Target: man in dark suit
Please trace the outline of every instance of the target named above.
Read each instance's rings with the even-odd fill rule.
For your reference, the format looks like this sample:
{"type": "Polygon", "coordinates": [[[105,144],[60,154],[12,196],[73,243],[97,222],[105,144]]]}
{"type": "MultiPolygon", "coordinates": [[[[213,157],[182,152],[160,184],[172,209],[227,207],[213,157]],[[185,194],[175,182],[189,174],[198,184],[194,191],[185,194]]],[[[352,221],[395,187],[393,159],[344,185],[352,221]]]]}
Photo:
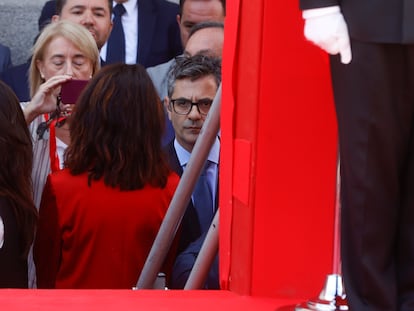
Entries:
{"type": "MultiPolygon", "coordinates": [[[[177,22],[179,26],[182,45],[184,49],[185,49],[190,36],[190,31],[193,26],[201,23],[212,22],[223,23],[225,18],[225,0],[205,0],[201,1],[197,0],[180,0],[180,12],[177,16],[177,22]]],[[[147,68],[147,71],[153,82],[162,101],[167,95],[167,76],[170,69],[176,61],[173,59],[161,64],[147,68]]],[[[163,138],[163,145],[173,137],[173,131],[170,123],[167,119],[166,125],[167,129],[163,138]]]]}
{"type": "MultiPolygon", "coordinates": [[[[197,0],[180,0],[180,12],[176,19],[179,26],[182,46],[185,49],[190,36],[191,28],[199,23],[212,22],[224,23],[226,13],[225,6],[225,0],[205,0],[201,1],[197,0]]],[[[174,63],[174,59],[172,59],[167,62],[152,67],[146,68],[154,84],[162,101],[167,94],[167,73],[174,63]]]]}
{"type": "Polygon", "coordinates": [[[112,30],[112,24],[111,17],[113,0],[56,0],[56,14],[58,15],[53,16],[52,21],[67,20],[80,24],[89,30],[96,42],[98,49],[101,49],[107,40],[112,30]]]}
{"type": "Polygon", "coordinates": [[[47,25],[51,22],[52,18],[56,13],[56,0],[48,0],[44,5],[38,20],[38,24],[39,30],[40,31],[47,25]]]}
{"type": "MultiPolygon", "coordinates": [[[[195,143],[215,95],[221,79],[221,64],[220,59],[199,55],[179,58],[172,69],[169,84],[169,93],[164,102],[175,132],[175,138],[166,146],[166,150],[171,168],[181,176],[191,155],[195,143]]],[[[207,232],[217,207],[217,190],[219,155],[220,144],[218,136],[209,153],[204,172],[200,173],[207,182],[209,198],[202,202],[197,199],[197,184],[182,220],[179,240],[178,253],[187,255],[178,256],[174,266],[171,284],[171,288],[182,288],[189,274],[188,265],[192,266],[204,238],[199,238],[207,232]],[[198,239],[196,245],[190,245],[198,239]],[[210,204],[204,204],[207,200],[210,204]]]]}
{"type": "Polygon", "coordinates": [[[305,21],[305,37],[330,54],[332,80],[338,121],[341,171],[341,196],[342,262],[344,282],[350,310],[414,310],[414,138],[414,2],[405,0],[299,0],[305,21]]]}
{"type": "Polygon", "coordinates": [[[120,36],[120,32],[114,30],[107,43],[101,50],[101,56],[107,63],[116,62],[123,62],[131,64],[138,63],[146,67],[153,66],[167,61],[182,53],[179,30],[176,20],[179,9],[178,5],[165,0],[114,0],[114,15],[116,11],[115,7],[122,5],[123,9],[122,19],[122,31],[124,38],[125,50],[116,52],[115,54],[122,53],[124,57],[111,59],[109,53],[119,45],[118,41],[112,45],[113,36],[120,36]]]}

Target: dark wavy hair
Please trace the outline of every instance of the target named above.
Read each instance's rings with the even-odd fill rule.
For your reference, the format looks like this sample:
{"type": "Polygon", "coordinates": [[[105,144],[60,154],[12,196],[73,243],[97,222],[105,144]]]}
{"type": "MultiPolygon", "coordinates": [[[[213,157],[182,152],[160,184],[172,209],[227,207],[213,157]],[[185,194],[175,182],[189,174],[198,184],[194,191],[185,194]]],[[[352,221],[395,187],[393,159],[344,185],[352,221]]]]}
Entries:
{"type": "Polygon", "coordinates": [[[157,187],[165,187],[169,173],[169,169],[162,151],[161,139],[165,124],[165,113],[154,86],[144,67],[140,65],[114,64],[106,66],[98,72],[90,82],[80,96],[73,112],[70,128],[71,134],[71,143],[67,149],[65,165],[73,175],[88,173],[88,184],[91,185],[93,180],[103,179],[106,185],[126,190],[142,189],[147,183],[157,187]]]}
{"type": "Polygon", "coordinates": [[[22,256],[27,256],[28,252],[33,241],[36,227],[37,217],[37,212],[33,200],[33,193],[31,176],[33,161],[32,141],[19,101],[14,93],[7,85],[0,81],[0,177],[0,196],[8,200],[16,217],[18,228],[21,234],[21,243],[20,247],[22,256]]]}

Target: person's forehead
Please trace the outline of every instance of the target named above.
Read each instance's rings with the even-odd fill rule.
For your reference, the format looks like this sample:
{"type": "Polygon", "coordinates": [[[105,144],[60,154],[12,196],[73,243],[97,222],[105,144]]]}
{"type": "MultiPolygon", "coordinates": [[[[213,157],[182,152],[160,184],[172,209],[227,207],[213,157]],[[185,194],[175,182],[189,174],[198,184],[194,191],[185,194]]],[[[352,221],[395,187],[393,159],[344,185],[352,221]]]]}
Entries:
{"type": "Polygon", "coordinates": [[[194,80],[191,78],[184,78],[175,80],[175,85],[173,93],[173,97],[178,97],[191,98],[194,96],[214,96],[218,86],[215,78],[213,74],[209,74],[198,78],[194,80]]]}
{"type": "Polygon", "coordinates": [[[193,34],[188,40],[188,44],[203,44],[211,40],[211,41],[218,42],[222,42],[224,37],[224,29],[215,27],[210,27],[206,28],[200,29],[193,34]]]}
{"type": "Polygon", "coordinates": [[[78,46],[68,38],[61,36],[56,36],[50,40],[45,46],[44,52],[50,56],[54,54],[58,55],[77,54],[82,54],[82,53],[78,46]]]}
{"type": "Polygon", "coordinates": [[[108,0],[67,0],[64,6],[64,8],[70,8],[78,6],[79,7],[85,7],[102,8],[108,11],[109,9],[109,4],[108,0]]]}
{"type": "Polygon", "coordinates": [[[182,19],[190,21],[197,23],[203,21],[222,21],[224,18],[224,11],[221,2],[217,0],[186,0],[183,7],[182,14],[182,19]]]}
{"type": "MultiPolygon", "coordinates": [[[[215,50],[222,49],[224,37],[224,30],[221,28],[212,27],[208,28],[201,29],[196,32],[189,38],[185,48],[185,50],[188,54],[193,55],[203,51],[207,51],[211,50],[213,53],[220,52],[215,50]]],[[[221,55],[213,55],[217,57],[221,57],[221,55]]]]}

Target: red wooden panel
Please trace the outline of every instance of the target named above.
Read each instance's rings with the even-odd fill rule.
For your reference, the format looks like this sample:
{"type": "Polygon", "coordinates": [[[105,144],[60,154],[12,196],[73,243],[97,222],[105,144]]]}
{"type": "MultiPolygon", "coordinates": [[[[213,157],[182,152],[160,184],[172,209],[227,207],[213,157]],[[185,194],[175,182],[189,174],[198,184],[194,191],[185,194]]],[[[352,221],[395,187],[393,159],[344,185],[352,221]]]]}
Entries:
{"type": "Polygon", "coordinates": [[[230,290],[243,294],[276,297],[309,297],[318,294],[327,274],[332,272],[332,255],[335,189],[336,147],[336,125],[326,56],[303,39],[303,25],[296,1],[228,1],[228,14],[226,22],[226,40],[234,41],[225,43],[223,74],[222,153],[221,185],[221,244],[221,278],[230,290]],[[237,35],[233,33],[235,29],[231,15],[238,10],[236,5],[240,5],[237,35]],[[240,170],[247,172],[250,180],[239,182],[240,170]]]}

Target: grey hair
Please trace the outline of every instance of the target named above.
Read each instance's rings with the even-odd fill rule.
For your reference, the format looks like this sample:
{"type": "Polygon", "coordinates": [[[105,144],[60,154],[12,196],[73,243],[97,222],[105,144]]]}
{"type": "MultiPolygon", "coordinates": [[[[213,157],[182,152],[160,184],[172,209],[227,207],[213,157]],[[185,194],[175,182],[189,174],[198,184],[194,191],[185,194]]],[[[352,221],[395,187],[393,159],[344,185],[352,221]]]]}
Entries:
{"type": "Polygon", "coordinates": [[[170,70],[168,74],[168,95],[170,99],[174,91],[175,85],[176,80],[186,79],[189,78],[192,82],[198,79],[209,75],[213,75],[218,85],[221,83],[221,58],[213,57],[200,54],[196,54],[192,56],[182,56],[176,57],[175,61],[170,70]]]}

